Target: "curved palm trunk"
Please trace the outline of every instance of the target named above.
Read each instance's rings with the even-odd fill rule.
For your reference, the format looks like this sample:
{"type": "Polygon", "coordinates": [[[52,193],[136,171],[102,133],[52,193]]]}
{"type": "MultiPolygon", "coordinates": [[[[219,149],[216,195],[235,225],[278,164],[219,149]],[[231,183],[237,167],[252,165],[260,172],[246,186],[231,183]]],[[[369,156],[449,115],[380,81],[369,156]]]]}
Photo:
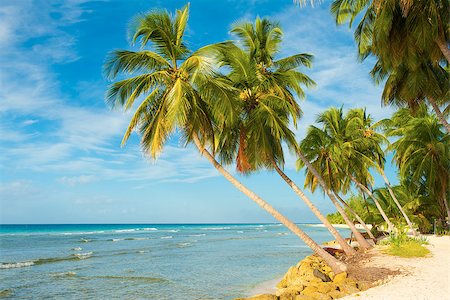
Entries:
{"type": "Polygon", "coordinates": [[[374,196],[370,190],[368,188],[358,181],[356,179],[353,175],[349,174],[348,174],[352,181],[362,190],[370,197],[371,197],[380,213],[387,224],[388,225],[388,229],[389,231],[393,231],[395,228],[395,227],[389,219],[382,208],[378,201],[374,196]]]}
{"type": "Polygon", "coordinates": [[[371,231],[366,224],[362,219],[347,203],[335,192],[335,194],[338,199],[344,206],[346,208],[350,211],[351,215],[352,213],[358,221],[363,227],[366,231],[371,239],[376,240],[375,236],[373,235],[371,231]]]}
{"type": "Polygon", "coordinates": [[[325,183],[323,179],[317,171],[300,151],[297,152],[298,156],[318,181],[340,214],[353,233],[359,245],[363,249],[367,249],[371,248],[371,246],[356,228],[354,224],[350,220],[344,210],[340,205],[325,183]]]}
{"type": "Polygon", "coordinates": [[[275,162],[273,162],[273,166],[277,172],[302,200],[315,215],[325,226],[335,238],[340,245],[343,251],[349,256],[355,255],[356,251],[348,244],[346,242],[339,233],[326,218],[317,208],[303,192],[285,173],[281,170],[275,162]]]}
{"type": "Polygon", "coordinates": [[[414,236],[418,236],[418,234],[414,228],[413,227],[412,223],[400,204],[397,199],[391,187],[388,179],[383,169],[382,168],[378,168],[379,173],[380,173],[384,180],[387,186],[389,192],[392,198],[404,217],[414,236]]]}
{"type": "Polygon", "coordinates": [[[449,64],[450,62],[450,51],[445,40],[441,39],[436,39],[435,41],[438,46],[446,59],[449,64]]]}
{"type": "Polygon", "coordinates": [[[447,121],[445,117],[441,111],[435,100],[431,97],[427,97],[435,112],[441,124],[443,125],[447,132],[448,133],[450,134],[450,126],[447,121]]]}
{"type": "Polygon", "coordinates": [[[198,138],[194,133],[193,140],[202,155],[204,155],[223,176],[239,190],[261,207],[269,213],[276,219],[290,230],[301,239],[318,255],[329,265],[336,274],[346,271],[347,269],[346,265],[339,261],[327,252],[319,245],[307,235],[296,225],[285,217],[269,204],[242,184],[223,168],[207,150],[202,145],[198,138]]]}

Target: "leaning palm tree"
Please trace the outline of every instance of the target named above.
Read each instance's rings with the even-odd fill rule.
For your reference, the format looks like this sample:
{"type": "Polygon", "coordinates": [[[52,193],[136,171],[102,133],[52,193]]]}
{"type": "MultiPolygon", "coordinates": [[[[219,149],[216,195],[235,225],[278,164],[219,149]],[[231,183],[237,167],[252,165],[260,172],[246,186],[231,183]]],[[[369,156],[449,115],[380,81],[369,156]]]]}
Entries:
{"type": "Polygon", "coordinates": [[[381,148],[381,145],[390,142],[381,133],[377,132],[376,128],[381,126],[382,122],[380,122],[373,124],[370,115],[368,115],[364,109],[350,109],[346,115],[346,121],[350,126],[350,130],[353,141],[357,144],[356,148],[359,155],[364,157],[369,161],[373,162],[373,165],[385,182],[387,189],[395,204],[403,216],[413,235],[417,236],[417,233],[414,228],[411,221],[399,202],[384,171],[385,156],[384,152],[381,148]]]}
{"type": "Polygon", "coordinates": [[[287,144],[289,148],[295,151],[297,145],[294,134],[289,127],[291,118],[295,123],[300,116],[300,107],[294,98],[294,94],[300,97],[304,96],[302,85],[309,86],[313,84],[312,80],[297,69],[302,66],[311,66],[311,56],[307,54],[299,54],[276,60],[282,32],[278,25],[266,19],[257,18],[254,24],[245,22],[236,24],[231,31],[239,36],[240,42],[244,45],[243,49],[232,43],[218,45],[219,51],[216,58],[221,63],[231,86],[239,91],[235,96],[235,107],[239,109],[239,117],[234,124],[224,124],[220,129],[221,134],[217,137],[218,153],[222,162],[227,163],[237,162],[237,170],[245,174],[261,168],[265,168],[276,171],[304,202],[336,239],[348,256],[355,255],[355,250],[347,244],[339,233],[304,193],[282,170],[284,163],[283,143],[287,144]]]}
{"type": "MultiPolygon", "coordinates": [[[[295,124],[296,119],[295,117],[296,111],[300,111],[293,98],[292,92],[297,93],[298,97],[303,97],[304,95],[299,83],[305,83],[306,78],[304,74],[295,71],[296,66],[307,63],[305,55],[299,54],[276,61],[274,61],[274,56],[277,52],[281,38],[281,30],[276,26],[270,26],[270,22],[262,20],[255,23],[254,29],[252,24],[246,23],[236,26],[233,30],[241,39],[242,43],[249,53],[251,58],[256,60],[259,77],[264,79],[263,84],[267,86],[274,83],[278,80],[285,81],[275,85],[273,90],[288,100],[291,107],[291,118],[292,116],[295,124]],[[271,72],[270,67],[280,68],[279,70],[287,71],[285,76],[271,72]]],[[[305,164],[317,178],[319,182],[323,187],[330,199],[344,219],[354,234],[361,248],[366,249],[371,247],[370,245],[358,231],[355,226],[350,220],[334,196],[332,192],[325,188],[325,184],[315,169],[303,156],[301,152],[297,150],[296,152],[300,159],[303,159],[305,164]]],[[[326,218],[316,213],[316,209],[309,204],[311,203],[297,185],[283,172],[279,165],[270,161],[268,162],[263,160],[263,165],[273,168],[286,182],[307,204],[316,214],[322,222],[326,222],[326,218]]],[[[248,92],[248,86],[239,82],[238,85],[246,88],[241,93],[242,99],[254,95],[248,92]]],[[[332,226],[324,223],[330,231],[335,237],[339,235],[332,226]]],[[[287,144],[292,148],[298,149],[297,145],[291,142],[287,144]]],[[[246,172],[240,168],[245,162],[240,164],[240,158],[238,161],[238,170],[246,172]]],[[[245,157],[242,153],[238,151],[238,157],[245,157]]],[[[349,246],[343,246],[347,251],[350,252],[349,246]]],[[[261,123],[254,123],[258,129],[261,123]]],[[[244,130],[240,130],[241,136],[243,136],[244,130]]],[[[260,152],[261,146],[254,153],[260,152]]],[[[246,146],[243,142],[239,144],[246,146]]],[[[246,141],[242,138],[242,142],[246,141]]]]}
{"type": "MultiPolygon", "coordinates": [[[[352,214],[363,227],[372,239],[376,239],[375,238],[366,224],[360,216],[340,197],[339,193],[346,194],[350,188],[350,182],[346,174],[341,171],[333,156],[330,149],[327,146],[329,139],[326,133],[314,126],[310,126],[305,137],[300,144],[300,150],[311,163],[326,183],[328,189],[332,191],[341,204],[352,214]]],[[[318,186],[318,179],[307,169],[306,171],[305,182],[304,186],[309,188],[313,193],[318,186]]],[[[297,169],[301,169],[304,165],[302,161],[298,159],[297,164],[297,169]]]]}
{"type": "Polygon", "coordinates": [[[345,271],[346,267],[323,249],[291,221],[286,218],[265,201],[242,184],[220,165],[215,158],[215,115],[221,115],[220,111],[213,113],[210,109],[228,109],[226,116],[222,115],[223,121],[232,122],[235,115],[229,101],[232,90],[224,83],[224,79],[215,73],[210,58],[204,54],[210,50],[204,48],[192,53],[185,45],[183,38],[188,18],[188,9],[187,5],[173,16],[166,11],[157,10],[140,16],[134,20],[131,33],[133,43],[139,42],[142,50],[136,52],[132,51],[119,50],[112,52],[105,65],[105,73],[111,80],[120,74],[134,76],[113,83],[108,91],[107,100],[113,107],[120,106],[127,110],[132,108],[137,99],[140,103],[134,113],[123,139],[123,145],[136,128],[141,134],[141,144],[144,152],[155,158],[161,152],[166,141],[174,132],[178,132],[187,143],[193,142],[203,156],[207,158],[219,172],[239,190],[277,219],[299,237],[337,273],[345,271]]]}
{"type": "Polygon", "coordinates": [[[319,143],[310,142],[306,143],[304,150],[308,155],[311,160],[316,160],[321,153],[326,149],[328,153],[329,158],[333,160],[334,168],[343,174],[347,180],[352,181],[358,188],[371,197],[390,230],[394,229],[394,226],[385,213],[383,209],[374,196],[368,186],[373,182],[373,178],[369,171],[374,163],[359,151],[361,142],[354,139],[352,125],[344,118],[342,108],[331,108],[319,115],[316,121],[324,127],[320,128],[316,127],[311,127],[310,132],[312,132],[310,140],[315,139],[320,136],[323,141],[319,143]]]}

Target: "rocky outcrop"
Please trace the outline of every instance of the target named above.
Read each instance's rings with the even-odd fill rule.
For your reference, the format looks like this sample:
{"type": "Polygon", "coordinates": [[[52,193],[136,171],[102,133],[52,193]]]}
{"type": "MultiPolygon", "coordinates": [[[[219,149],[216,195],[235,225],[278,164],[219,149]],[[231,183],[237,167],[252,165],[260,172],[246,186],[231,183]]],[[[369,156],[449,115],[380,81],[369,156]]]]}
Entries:
{"type": "Polygon", "coordinates": [[[294,266],[289,269],[283,278],[277,285],[278,290],[275,295],[268,294],[255,296],[250,298],[245,299],[250,300],[328,300],[341,298],[347,295],[357,293],[370,287],[369,283],[363,282],[357,282],[353,279],[348,277],[348,274],[344,272],[335,275],[329,266],[318,256],[312,255],[307,257],[294,266]]]}

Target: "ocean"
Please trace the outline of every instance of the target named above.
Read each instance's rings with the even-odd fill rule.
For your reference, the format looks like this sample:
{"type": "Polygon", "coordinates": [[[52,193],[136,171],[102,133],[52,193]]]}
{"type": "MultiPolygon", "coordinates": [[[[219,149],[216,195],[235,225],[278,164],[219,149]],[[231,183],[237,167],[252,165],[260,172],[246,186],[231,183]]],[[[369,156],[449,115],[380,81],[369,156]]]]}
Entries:
{"type": "MultiPolygon", "coordinates": [[[[266,281],[282,276],[288,268],[312,252],[302,241],[279,224],[124,224],[84,225],[0,225],[0,297],[8,299],[178,299],[230,299],[247,296],[254,287],[266,281]]],[[[325,228],[306,224],[298,225],[318,243],[333,239],[325,228]]],[[[351,234],[347,229],[338,229],[346,238],[351,234]]]]}

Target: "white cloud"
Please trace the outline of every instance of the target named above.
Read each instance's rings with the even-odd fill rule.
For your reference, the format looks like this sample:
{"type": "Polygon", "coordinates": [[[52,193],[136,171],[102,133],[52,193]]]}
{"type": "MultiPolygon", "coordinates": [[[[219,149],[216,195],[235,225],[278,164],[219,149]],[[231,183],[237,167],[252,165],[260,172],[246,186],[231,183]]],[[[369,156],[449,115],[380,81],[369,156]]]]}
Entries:
{"type": "Polygon", "coordinates": [[[0,198],[3,201],[10,201],[8,202],[16,201],[20,201],[38,198],[40,194],[40,190],[35,186],[31,180],[13,180],[11,181],[0,181],[0,198]]]}
{"type": "Polygon", "coordinates": [[[74,176],[70,177],[65,176],[58,178],[58,182],[71,186],[73,186],[81,184],[86,184],[92,182],[96,180],[96,177],[93,175],[82,175],[78,176],[74,176]]]}
{"type": "Polygon", "coordinates": [[[47,3],[36,9],[36,3],[32,1],[13,6],[5,6],[0,12],[8,12],[8,18],[2,20],[8,32],[12,29],[12,35],[0,47],[4,50],[0,57],[2,68],[0,72],[0,116],[7,121],[0,128],[3,140],[18,143],[13,145],[0,145],[3,155],[1,168],[5,170],[12,169],[27,171],[54,176],[59,183],[70,185],[83,184],[98,180],[146,181],[173,180],[191,182],[216,175],[210,166],[191,148],[186,149],[169,145],[156,163],[149,163],[142,155],[139,148],[131,143],[131,147],[124,149],[119,148],[120,138],[126,127],[130,115],[108,109],[76,104],[90,99],[103,99],[104,83],[83,81],[76,85],[79,94],[77,99],[73,99],[63,91],[57,76],[51,69],[54,64],[70,62],[79,58],[76,49],[77,38],[64,31],[65,26],[82,21],[86,12],[81,5],[84,1],[72,1],[47,3]],[[31,133],[29,128],[18,130],[15,125],[17,120],[2,117],[12,115],[21,117],[23,126],[34,125],[39,119],[39,131],[31,133]],[[21,47],[21,43],[31,39],[41,41],[30,47],[21,47]],[[27,15],[27,21],[24,25],[19,20],[27,15]]]}

